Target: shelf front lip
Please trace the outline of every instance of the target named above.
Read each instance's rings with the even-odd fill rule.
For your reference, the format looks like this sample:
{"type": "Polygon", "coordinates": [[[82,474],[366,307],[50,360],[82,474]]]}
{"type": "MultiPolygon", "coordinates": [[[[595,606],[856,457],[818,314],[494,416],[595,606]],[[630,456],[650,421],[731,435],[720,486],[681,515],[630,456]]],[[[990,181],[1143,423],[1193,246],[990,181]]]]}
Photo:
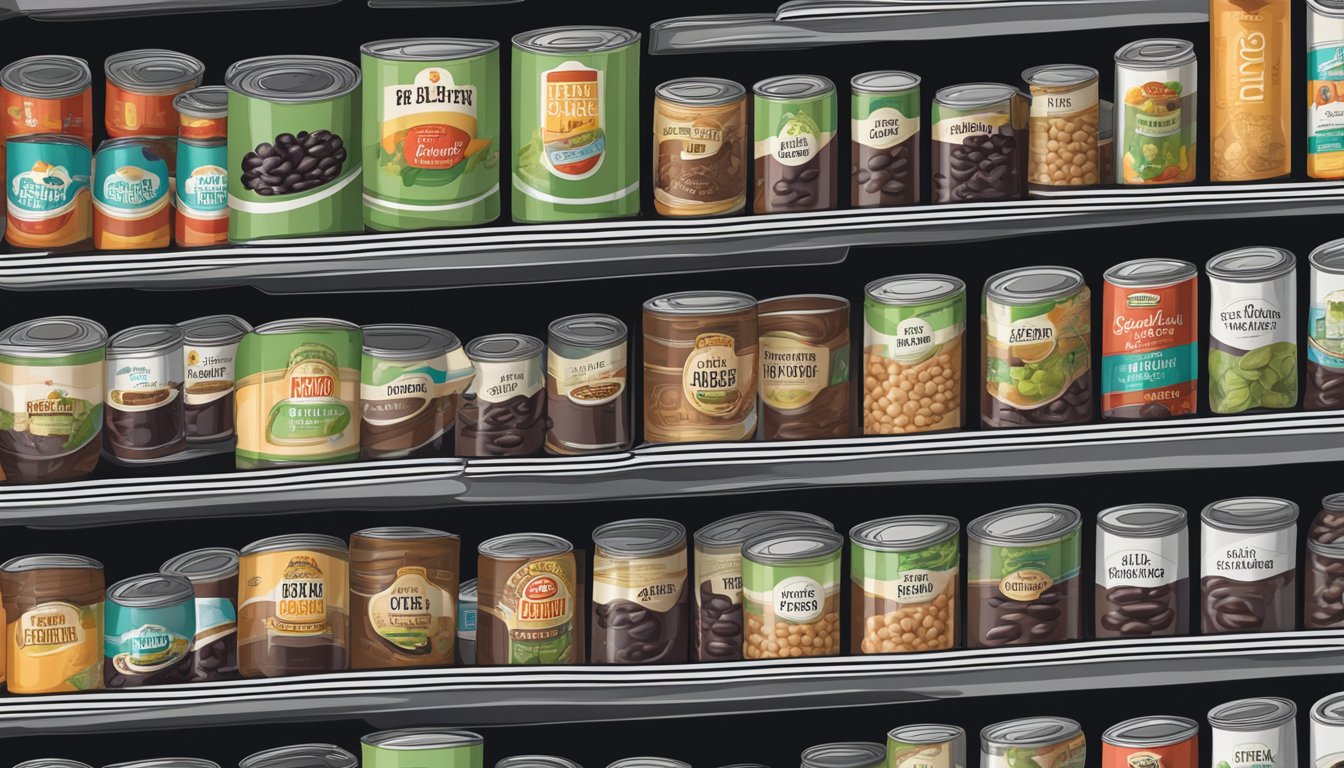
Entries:
{"type": "Polygon", "coordinates": [[[199,13],[264,11],[274,8],[284,10],[302,10],[339,3],[341,0],[213,0],[206,2],[199,0],[170,3],[154,0],[127,2],[123,0],[105,2],[95,6],[85,5],[81,8],[78,3],[24,0],[0,0],[0,20],[20,16],[26,16],[38,21],[67,22],[195,14],[199,13]]]}
{"type": "Polygon", "coordinates": [[[1048,192],[1044,198],[1004,203],[970,203],[686,220],[653,219],[543,225],[525,225],[296,239],[235,246],[163,252],[15,253],[0,256],[0,288],[15,290],[96,289],[117,287],[198,288],[244,285],[288,293],[453,287],[672,273],[684,271],[836,263],[849,247],[969,242],[1077,229],[1214,218],[1307,215],[1344,212],[1344,182],[1287,183],[1048,192]]]}
{"type": "Polygon", "coordinates": [[[76,732],[313,720],[337,717],[378,719],[380,712],[414,708],[430,717],[461,712],[459,725],[515,725],[546,722],[583,722],[610,718],[609,708],[621,707],[625,718],[700,716],[737,711],[746,699],[768,710],[798,710],[854,702],[865,704],[890,703],[894,691],[911,700],[1025,693],[1048,681],[1051,690],[1091,688],[1100,680],[1126,679],[1130,685],[1163,685],[1172,674],[1189,683],[1255,678],[1265,674],[1304,675],[1344,669],[1344,630],[1312,630],[1299,632],[1082,642],[1012,649],[950,651],[904,656],[836,657],[787,661],[668,665],[654,668],[585,666],[456,668],[424,670],[352,672],[273,680],[246,680],[87,693],[0,698],[0,737],[76,732]],[[539,703],[545,703],[545,715],[533,716],[539,703]]]}

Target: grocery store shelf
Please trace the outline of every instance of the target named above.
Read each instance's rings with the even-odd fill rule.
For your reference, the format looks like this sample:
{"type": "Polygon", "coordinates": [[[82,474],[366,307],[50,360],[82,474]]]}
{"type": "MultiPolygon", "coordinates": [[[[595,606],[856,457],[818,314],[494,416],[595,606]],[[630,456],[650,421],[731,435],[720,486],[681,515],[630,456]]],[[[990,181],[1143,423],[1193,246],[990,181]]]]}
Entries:
{"type": "Polygon", "coordinates": [[[308,8],[335,4],[341,0],[0,0],[0,19],[24,16],[43,21],[82,21],[94,19],[124,18],[208,12],[227,12],[308,8]]]}
{"type": "Polygon", "coordinates": [[[1171,222],[1344,213],[1344,181],[1171,188],[1116,189],[1053,193],[1049,198],[1005,203],[973,203],[694,220],[653,219],[543,225],[492,226],[470,229],[278,240],[242,246],[160,252],[12,253],[0,256],[0,288],[19,290],[105,289],[109,288],[196,289],[249,285],[270,293],[363,292],[581,280],[596,278],[828,264],[844,261],[849,247],[918,245],[978,241],[1083,229],[1171,222]]]}
{"type": "Polygon", "coordinates": [[[500,667],[344,673],[295,678],[162,686],[99,692],[0,698],[0,737],[357,719],[381,728],[449,722],[461,727],[608,721],[895,704],[973,696],[1002,696],[1043,691],[1096,690],[1344,673],[1344,630],[1160,639],[1095,641],[1035,647],[888,656],[631,667],[604,666],[500,667]]]}
{"type": "Polygon", "coordinates": [[[1202,0],[792,0],[779,6],[776,14],[724,14],[669,19],[651,24],[649,49],[652,54],[791,49],[870,42],[927,40],[1027,34],[1152,25],[1157,26],[1208,21],[1208,4],[1202,0]]]}
{"type": "Polygon", "coordinates": [[[422,509],[491,504],[526,504],[708,495],[864,485],[1019,480],[1081,475],[1267,466],[1344,460],[1344,411],[1203,418],[1141,424],[1104,424],[1040,429],[769,443],[725,443],[641,446],[628,452],[598,456],[513,459],[425,459],[290,469],[84,481],[51,485],[0,487],[0,525],[83,526],[172,518],[240,516],[332,510],[422,509]]]}

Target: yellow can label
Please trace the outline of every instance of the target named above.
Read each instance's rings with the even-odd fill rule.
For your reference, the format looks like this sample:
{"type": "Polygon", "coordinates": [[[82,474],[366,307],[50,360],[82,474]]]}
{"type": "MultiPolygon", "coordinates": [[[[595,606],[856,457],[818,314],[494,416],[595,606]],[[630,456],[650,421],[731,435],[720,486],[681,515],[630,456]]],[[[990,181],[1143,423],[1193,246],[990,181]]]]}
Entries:
{"type": "Polygon", "coordinates": [[[321,552],[283,551],[247,555],[240,562],[240,591],[239,614],[251,606],[249,613],[262,619],[243,623],[240,627],[240,643],[253,642],[267,637],[288,636],[311,638],[332,635],[330,616],[334,613],[348,613],[348,565],[346,561],[321,552]]]}
{"type": "Polygon", "coordinates": [[[25,693],[67,692],[101,688],[103,680],[103,604],[83,605],[62,601],[53,601],[40,604],[7,622],[8,683],[10,692],[25,693]]]}

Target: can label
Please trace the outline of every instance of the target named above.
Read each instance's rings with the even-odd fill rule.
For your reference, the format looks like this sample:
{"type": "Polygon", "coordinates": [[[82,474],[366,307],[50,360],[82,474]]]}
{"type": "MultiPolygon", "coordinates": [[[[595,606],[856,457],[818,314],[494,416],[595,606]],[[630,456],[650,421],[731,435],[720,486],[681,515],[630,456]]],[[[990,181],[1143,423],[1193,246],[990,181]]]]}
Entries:
{"type": "Polygon", "coordinates": [[[604,79],[602,71],[571,61],[541,74],[542,163],[551,174],[564,179],[583,179],[595,174],[602,163],[606,145],[603,84],[604,79]]]}
{"type": "Polygon", "coordinates": [[[455,616],[455,598],[434,581],[438,579],[448,580],[443,573],[416,566],[398,568],[394,582],[386,589],[372,596],[368,604],[368,620],[374,632],[397,649],[414,654],[427,654],[432,651],[431,642],[433,632],[444,616],[455,616]]]}
{"type": "Polygon", "coordinates": [[[1104,287],[1104,314],[1107,324],[1102,343],[1102,408],[1104,414],[1129,406],[1165,410],[1167,415],[1184,415],[1196,412],[1198,371],[1197,280],[1192,277],[1174,285],[1155,287],[1126,287],[1107,282],[1104,287]]]}
{"type": "Polygon", "coordinates": [[[177,152],[178,179],[176,205],[178,215],[201,220],[221,219],[228,217],[228,173],[225,167],[227,163],[227,146],[224,142],[202,143],[179,142],[177,152]]]}
{"type": "Polygon", "coordinates": [[[59,99],[48,99],[25,96],[0,87],[0,115],[3,137],[7,139],[19,136],[42,134],[63,134],[79,137],[87,145],[91,145],[93,136],[93,125],[89,118],[92,113],[92,89],[88,88],[75,95],[59,99]]]}
{"type": "Polygon", "coordinates": [[[956,746],[955,742],[924,743],[914,744],[903,742],[888,738],[886,768],[965,768],[955,760],[956,746]]]}
{"type": "Polygon", "coordinates": [[[1309,343],[1307,353],[1308,360],[1326,368],[1344,369],[1344,274],[1327,273],[1313,268],[1311,275],[1311,304],[1309,308],[1308,327],[1309,343]]]}
{"type": "Polygon", "coordinates": [[[913,90],[905,93],[877,95],[855,93],[852,99],[851,133],[856,143],[874,149],[886,150],[905,142],[918,135],[920,124],[919,90],[913,90]]]}
{"type": "Polygon", "coordinates": [[[957,538],[952,537],[947,540],[920,550],[905,552],[880,552],[851,543],[851,561],[852,577],[861,587],[864,593],[900,605],[928,604],[946,593],[953,599],[958,581],[960,554],[957,538]]]}
{"type": "Polygon", "coordinates": [[[1250,283],[1211,279],[1211,346],[1209,354],[1210,404],[1214,413],[1235,413],[1257,408],[1290,408],[1296,405],[1298,369],[1296,337],[1296,283],[1290,274],[1268,282],[1250,283]]]}
{"type": "Polygon", "coordinates": [[[1311,97],[1308,120],[1308,151],[1313,154],[1344,151],[1344,46],[1323,46],[1311,49],[1308,54],[1308,76],[1311,97]]]}
{"type": "Polygon", "coordinates": [[[738,355],[736,341],[731,335],[720,333],[698,335],[683,367],[683,389],[686,400],[695,410],[710,416],[722,416],[735,412],[744,402],[746,389],[751,382],[751,376],[743,372],[752,370],[755,363],[753,354],[738,355]]]}
{"type": "Polygon", "coordinates": [[[243,613],[252,605],[252,614],[264,617],[261,622],[243,622],[239,642],[243,644],[281,636],[300,638],[327,638],[343,644],[344,638],[335,638],[331,616],[347,612],[348,568],[346,561],[323,552],[294,551],[290,552],[265,552],[243,557],[240,563],[240,595],[239,612],[243,613]]]}
{"type": "Polygon", "coordinates": [[[475,372],[470,361],[460,347],[447,353],[425,360],[393,361],[381,360],[371,355],[364,355],[361,370],[360,394],[364,421],[377,426],[388,426],[410,421],[428,409],[459,395],[467,388],[475,372]]]}
{"type": "Polygon", "coordinates": [[[547,374],[555,383],[556,393],[576,405],[586,407],[600,406],[612,401],[625,391],[627,379],[627,344],[623,342],[610,348],[579,359],[572,359],[561,356],[553,350],[548,350],[547,361],[547,374]]]}
{"type": "Polygon", "coordinates": [[[169,206],[171,185],[169,163],[156,148],[147,144],[134,143],[101,148],[94,157],[92,189],[95,218],[95,248],[130,248],[167,246],[171,239],[169,206]]]}
{"type": "Polygon", "coordinates": [[[7,657],[9,666],[8,684],[12,693],[37,693],[100,689],[103,683],[103,650],[100,629],[103,625],[103,602],[85,605],[62,601],[53,601],[40,604],[9,620],[7,657]]]}
{"type": "Polygon", "coordinates": [[[6,146],[7,187],[6,192],[8,226],[6,237],[12,244],[22,247],[51,247],[78,243],[91,235],[90,183],[91,157],[88,147],[75,142],[11,141],[6,146]]]}
{"type": "Polygon", "coordinates": [[[632,560],[606,557],[599,552],[594,559],[592,603],[596,605],[607,605],[621,601],[630,602],[660,614],[673,610],[682,599],[688,576],[686,553],[683,548],[661,557],[632,560]]]}
{"type": "Polygon", "coordinates": [[[99,349],[58,358],[34,358],[0,357],[0,380],[7,384],[0,388],[0,431],[11,433],[10,438],[0,442],[0,453],[5,454],[5,462],[15,464],[74,453],[99,438],[102,428],[105,366],[104,353],[99,349]]]}
{"type": "Polygon", "coordinates": [[[764,334],[760,339],[760,396],[767,406],[780,410],[794,410],[809,405],[825,388],[849,381],[850,346],[846,345],[834,350],[811,342],[802,334],[782,332],[764,334]]]}
{"type": "Polygon", "coordinates": [[[1248,533],[1223,530],[1206,525],[1204,529],[1203,558],[1203,578],[1220,577],[1245,582],[1261,581],[1295,570],[1295,547],[1296,527],[1291,525],[1276,531],[1248,533]]]}
{"type": "Polygon", "coordinates": [[[1187,551],[1187,535],[1184,530],[1172,535],[1154,538],[1123,537],[1098,529],[1098,542],[1095,583],[1107,589],[1123,586],[1131,586],[1151,589],[1172,584],[1188,578],[1187,551]]]}
{"type": "Polygon", "coordinates": [[[575,642],[575,563],[572,553],[559,558],[530,561],[511,574],[505,582],[500,604],[483,608],[503,621],[507,634],[507,651],[503,664],[532,664],[573,663],[577,657],[575,642]]]}
{"type": "Polygon", "coordinates": [[[143,676],[165,669],[181,662],[188,654],[195,631],[195,602],[189,600],[177,606],[145,610],[125,607],[108,600],[106,611],[107,628],[104,637],[104,653],[106,660],[119,674],[129,676],[143,676]]]}
{"type": "Polygon", "coordinates": [[[981,752],[981,768],[1018,768],[1027,762],[1040,768],[1083,768],[1086,763],[1086,744],[1084,735],[1079,734],[1064,741],[1039,747],[999,747],[995,753],[981,752]]]}
{"type": "Polygon", "coordinates": [[[1060,539],[1035,545],[1017,547],[989,546],[989,558],[977,557],[971,558],[969,582],[994,585],[998,592],[1007,599],[1022,602],[1033,601],[1056,584],[1076,578],[1080,574],[1081,562],[1080,531],[1074,530],[1060,539]]]}
{"type": "Polygon", "coordinates": [[[530,398],[545,387],[545,381],[541,365],[540,355],[521,360],[506,362],[476,362],[476,374],[467,392],[473,394],[481,401],[489,403],[505,403],[516,397],[530,398]]]}
{"type": "Polygon", "coordinates": [[[1120,155],[1118,181],[1130,185],[1176,183],[1194,181],[1196,156],[1196,85],[1194,65],[1161,71],[1120,69],[1117,74],[1123,94],[1123,104],[1119,105],[1121,123],[1117,133],[1117,150],[1120,155]]]}
{"type": "Polygon", "coordinates": [[[815,565],[792,566],[788,565],[775,566],[759,564],[743,559],[743,593],[746,612],[767,623],[808,624],[816,622],[839,601],[839,552],[832,557],[815,565]]]}
{"type": "Polygon", "coordinates": [[[1211,105],[1213,118],[1210,134],[1211,179],[1216,182],[1267,179],[1288,174],[1291,170],[1292,122],[1289,96],[1293,69],[1291,22],[1292,3],[1268,2],[1257,4],[1224,1],[1211,3],[1210,22],[1212,42],[1211,105]]]}
{"type": "Polygon", "coordinates": [[[1225,731],[1215,727],[1213,731],[1212,761],[1214,765],[1229,768],[1292,768],[1297,765],[1296,744],[1295,734],[1290,730],[1294,725],[1290,722],[1286,727],[1251,731],[1225,731]]]}
{"type": "Polygon", "coordinates": [[[1079,292],[1068,297],[1021,306],[1011,306],[986,300],[986,386],[990,396],[1012,408],[1020,410],[1041,407],[1062,397],[1072,384],[1090,371],[1090,291],[1084,286],[1079,292]]]}
{"type": "Polygon", "coordinates": [[[185,384],[185,403],[189,406],[202,406],[229,395],[233,390],[237,350],[239,346],[237,342],[218,346],[197,345],[184,348],[185,384]]]}

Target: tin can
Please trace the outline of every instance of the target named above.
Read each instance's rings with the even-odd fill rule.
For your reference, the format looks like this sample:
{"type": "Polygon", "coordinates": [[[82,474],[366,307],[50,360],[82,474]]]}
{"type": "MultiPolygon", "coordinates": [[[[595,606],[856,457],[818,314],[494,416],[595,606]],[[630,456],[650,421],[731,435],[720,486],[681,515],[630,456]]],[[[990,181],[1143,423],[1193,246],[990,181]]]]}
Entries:
{"type": "Polygon", "coordinates": [[[1286,632],[1296,629],[1297,601],[1297,569],[1296,554],[1298,507],[1294,502],[1271,497],[1243,497],[1217,501],[1205,507],[1201,514],[1202,523],[1201,592],[1203,607],[1201,621],[1203,634],[1243,632],[1286,632]]]}
{"type": "Polygon", "coordinates": [[[849,328],[850,305],[848,299],[820,294],[801,294],[770,299],[758,303],[758,327],[761,370],[759,388],[764,440],[818,439],[850,436],[852,432],[852,393],[850,383],[851,351],[849,328]]]}
{"type": "Polygon", "coordinates": [[[1327,179],[1344,178],[1344,0],[1308,0],[1306,4],[1307,16],[1308,141],[1307,170],[1310,178],[1327,179]]]}
{"type": "Polygon", "coordinates": [[[132,463],[164,458],[180,452],[186,447],[185,428],[183,330],[175,325],[142,325],[123,330],[109,338],[106,356],[107,361],[104,442],[107,451],[120,460],[132,463]]]}
{"type": "Polygon", "coordinates": [[[105,584],[102,563],[87,557],[62,554],[40,554],[13,558],[0,565],[0,587],[6,623],[6,681],[10,694],[72,692],[103,688],[103,640],[105,584]]]}
{"type": "Polygon", "coordinates": [[[1022,77],[1031,91],[1028,187],[1037,188],[1095,186],[1101,179],[1097,141],[1100,119],[1097,69],[1068,63],[1034,67],[1023,72],[1022,77]]]}
{"type": "Polygon", "coordinates": [[[350,536],[351,669],[397,669],[451,665],[455,658],[458,580],[460,559],[460,537],[435,529],[405,526],[388,526],[361,530],[350,536]]]}
{"type": "Polygon", "coordinates": [[[1178,506],[1158,504],[1130,504],[1105,509],[1097,515],[1095,547],[1094,616],[1093,636],[1099,638],[1189,635],[1189,540],[1186,511],[1178,506]]]}
{"type": "Polygon", "coordinates": [[[737,82],[718,78],[684,78],[663,83],[655,89],[653,147],[654,204],[659,215],[679,217],[713,216],[740,212],[745,208],[747,181],[748,150],[746,90],[737,82]]]}
{"type": "Polygon", "coordinates": [[[959,539],[960,525],[956,518],[934,515],[907,515],[870,521],[850,529],[851,600],[850,647],[851,654],[905,653],[955,648],[959,639],[957,623],[960,552],[959,539]]]}
{"type": "Polygon", "coordinates": [[[173,109],[178,115],[177,137],[195,141],[227,140],[228,89],[223,86],[201,86],[180,93],[175,96],[172,103],[173,109]]]}
{"type": "Polygon", "coordinates": [[[237,612],[239,552],[227,547],[209,547],[186,552],[167,561],[160,566],[160,572],[186,578],[191,584],[194,593],[195,633],[189,652],[190,683],[231,678],[237,675],[237,612]]]}
{"type": "Polygon", "coordinates": [[[175,214],[174,243],[180,247],[206,247],[227,243],[229,213],[227,155],[227,142],[219,140],[199,140],[179,138],[177,142],[177,163],[181,171],[180,182],[175,184],[175,214]]]}
{"type": "Polygon", "coordinates": [[[457,606],[457,660],[459,664],[466,666],[476,665],[476,653],[478,606],[477,578],[460,583],[457,606]]]}
{"type": "Polygon", "coordinates": [[[478,626],[477,665],[570,664],[579,662],[583,655],[577,612],[583,604],[582,586],[577,579],[577,564],[572,544],[557,536],[535,533],[522,533],[495,537],[478,546],[478,626]]]}
{"type": "Polygon", "coordinates": [[[862,73],[851,78],[851,204],[855,207],[876,207],[907,205],[920,202],[921,156],[919,142],[921,123],[920,76],[908,72],[892,70],[862,73]]]}
{"type": "Polygon", "coordinates": [[[1315,768],[1332,768],[1344,762],[1344,693],[1336,693],[1324,697],[1315,702],[1310,711],[1310,767],[1315,768]]]}
{"type": "Polygon", "coordinates": [[[598,664],[665,664],[684,663],[687,659],[687,587],[689,574],[685,527],[675,521],[645,518],[613,522],[598,527],[592,534],[594,545],[590,663],[598,664]]]}
{"type": "Polygon", "coordinates": [[[1249,7],[1240,0],[1212,0],[1210,4],[1211,96],[1210,158],[1212,182],[1267,180],[1290,175],[1293,155],[1292,106],[1293,56],[1292,7],[1298,4],[1287,0],[1259,0],[1249,7]]]}
{"type": "Polygon", "coordinates": [[[1239,413],[1263,409],[1284,409],[1296,406],[1298,395],[1297,305],[1295,255],[1285,249],[1255,246],[1225,252],[1214,257],[1205,265],[1210,284],[1210,347],[1208,364],[1210,409],[1219,414],[1239,413]]]}
{"type": "Polygon", "coordinates": [[[229,240],[239,243],[268,238],[354,233],[363,232],[360,148],[360,70],[341,59],[313,56],[274,56],[249,59],[233,64],[225,73],[230,121],[227,168],[239,171],[228,175],[230,201],[229,240]]]}
{"type": "Polygon", "coordinates": [[[114,584],[106,592],[104,639],[104,683],[106,688],[123,688],[187,682],[191,679],[190,646],[196,635],[196,613],[192,583],[181,576],[156,573],[130,577],[114,584]]]}
{"type": "Polygon", "coordinates": [[[617,317],[599,314],[570,315],[552,322],[548,328],[547,349],[546,405],[547,425],[545,448],[548,453],[563,455],[585,454],[627,449],[631,442],[631,412],[628,363],[628,329],[617,317]]]}
{"type": "Polygon", "coordinates": [[[172,105],[176,95],[200,85],[204,74],[204,64],[196,58],[170,50],[158,49],[139,49],[111,55],[105,60],[104,69],[106,80],[105,111],[105,127],[110,137],[177,135],[180,119],[172,105]]]}
{"type": "Polygon", "coordinates": [[[1198,67],[1193,44],[1185,40],[1160,38],[1140,40],[1122,47],[1115,53],[1117,114],[1114,164],[1117,184],[1132,185],[1188,183],[1195,180],[1198,132],[1198,67]]]}
{"type": "Polygon", "coordinates": [[[1289,699],[1265,697],[1236,700],[1214,707],[1207,715],[1212,731],[1211,763],[1216,766],[1224,763],[1231,768],[1251,768],[1268,765],[1277,768],[1297,768],[1296,704],[1289,699]]]}
{"type": "Polygon", "coordinates": [[[1012,86],[995,83],[972,83],[945,87],[935,93],[932,107],[933,203],[954,203],[1021,199],[1025,192],[1025,178],[1027,169],[1029,108],[1024,94],[1012,86]],[[984,162],[991,164],[987,170],[979,165],[984,162]],[[971,155],[984,158],[977,162],[971,155]]]}
{"type": "Polygon", "coordinates": [[[345,321],[317,318],[276,321],[257,327],[240,342],[236,367],[236,465],[240,469],[319,463],[335,463],[358,460],[360,443],[359,392],[362,339],[360,327],[345,321]]]}
{"type": "Polygon", "coordinates": [[[1114,184],[1116,180],[1115,167],[1115,114],[1113,102],[1102,99],[1099,108],[1100,120],[1098,132],[1098,156],[1101,170],[1100,179],[1100,184],[1104,186],[1114,184]]]}
{"type": "Polygon", "coordinates": [[[500,202],[498,161],[500,150],[500,69],[498,41],[444,38],[407,38],[372,42],[361,46],[363,89],[363,152],[370,165],[363,177],[364,223],[373,230],[392,231],[485,224],[498,218],[500,202]]]}
{"type": "Polygon", "coordinates": [[[941,724],[915,724],[895,728],[888,732],[886,742],[886,768],[966,768],[966,733],[961,727],[941,724]]]}
{"type": "Polygon", "coordinates": [[[89,148],[80,137],[50,134],[14,137],[5,142],[5,158],[7,171],[5,240],[11,245],[20,248],[51,249],[78,246],[90,240],[93,232],[92,197],[90,186],[92,158],[89,148]]]}
{"type": "Polygon", "coordinates": [[[836,742],[812,746],[804,750],[800,756],[800,768],[884,768],[886,761],[886,749],[884,744],[864,742],[836,742]]]}
{"type": "Polygon", "coordinates": [[[1083,606],[1085,586],[1080,577],[1082,556],[1081,515],[1076,508],[1058,504],[1033,504],[1002,509],[977,518],[968,525],[967,646],[971,648],[991,648],[1077,640],[1084,636],[1083,606]]]}
{"type": "Polygon", "coordinates": [[[962,384],[965,361],[966,298],[964,281],[948,275],[918,274],[881,278],[865,286],[864,319],[863,435],[894,434],[936,431],[959,428],[963,422],[962,384]],[[913,413],[906,413],[906,404],[915,402],[913,413]]]}
{"type": "Polygon", "coordinates": [[[834,83],[825,77],[812,75],[786,75],[759,81],[753,87],[754,178],[755,182],[753,212],[770,213],[830,210],[837,207],[838,185],[838,150],[836,143],[838,124],[838,101],[834,83]]]}
{"type": "Polygon", "coordinates": [[[981,421],[988,428],[1010,428],[1087,423],[1093,416],[1091,356],[1091,306],[1089,290],[1081,273],[1070,268],[1050,266],[1009,270],[993,276],[985,284],[982,323],[984,342],[982,368],[985,384],[981,394],[981,421]]]}
{"type": "Polygon", "coordinates": [[[546,433],[546,385],[542,362],[546,352],[545,344],[535,337],[519,334],[495,334],[472,339],[465,350],[477,373],[464,393],[456,418],[455,453],[460,456],[526,456],[538,453],[542,448],[546,433]]]}
{"type": "Polygon", "coordinates": [[[92,75],[85,59],[70,56],[43,55],[24,58],[0,68],[0,106],[4,107],[0,120],[0,134],[5,140],[20,136],[43,134],[63,134],[79,137],[86,146],[92,146],[93,131],[92,108],[92,75]]]}
{"type": "Polygon", "coordinates": [[[813,526],[760,534],[742,544],[744,639],[743,655],[747,659],[775,659],[801,657],[837,656],[840,652],[841,625],[840,614],[841,558],[845,537],[838,532],[813,526]],[[796,636],[801,640],[797,646],[787,639],[796,636]]]}
{"type": "Polygon", "coordinates": [[[275,677],[346,670],[349,662],[349,567],[346,543],[335,537],[313,534],[288,534],[255,541],[241,550],[239,568],[238,626],[239,672],[245,677],[275,677]]]}
{"type": "Polygon", "coordinates": [[[1123,721],[1105,730],[1102,736],[1102,768],[1157,768],[1161,766],[1199,766],[1198,738],[1199,724],[1189,718],[1170,716],[1144,716],[1123,721]]]}
{"type": "Polygon", "coordinates": [[[235,387],[237,352],[240,340],[253,329],[249,323],[234,315],[215,315],[185,321],[177,325],[184,331],[184,356],[185,434],[188,442],[211,442],[232,437],[234,432],[235,387]]]}
{"type": "Polygon", "coordinates": [[[1322,498],[1322,508],[1310,525],[1306,545],[1306,564],[1303,594],[1304,606],[1304,627],[1311,629],[1323,629],[1344,627],[1344,539],[1340,536],[1344,529],[1344,493],[1335,493],[1322,498]]]}
{"type": "Polygon", "coordinates": [[[515,222],[549,222],[638,216],[640,203],[639,32],[617,27],[565,26],[525,32],[512,39],[512,170],[513,176],[512,215],[515,222]]]}
{"type": "Polygon", "coordinates": [[[1344,407],[1344,240],[1335,240],[1317,247],[1310,255],[1310,304],[1308,312],[1308,341],[1306,367],[1307,380],[1305,410],[1330,410],[1344,407]]]}
{"type": "Polygon", "coordinates": [[[1104,274],[1101,405],[1104,420],[1151,420],[1197,413],[1199,368],[1198,287],[1197,268],[1189,262],[1165,258],[1149,258],[1124,262],[1107,270],[1104,274]]]}
{"type": "Polygon", "coordinates": [[[102,439],[107,332],[99,323],[79,317],[61,316],[36,319],[12,326],[0,334],[0,412],[4,429],[0,430],[0,476],[12,483],[32,483],[76,479],[90,474],[98,464],[102,439]]]}
{"type": "Polygon", "coordinates": [[[381,324],[364,326],[360,393],[361,413],[361,457],[367,459],[418,457],[433,454],[441,450],[453,426],[462,395],[474,377],[475,370],[457,337],[447,330],[422,325],[381,324]]]}
{"type": "Polygon", "coordinates": [[[300,744],[261,751],[240,760],[238,768],[359,768],[359,760],[347,751],[331,744],[300,744]]]}
{"type": "Polygon", "coordinates": [[[362,768],[483,768],[484,739],[479,735],[469,731],[437,727],[422,727],[380,731],[361,737],[362,768]]]}
{"type": "Polygon", "coordinates": [[[141,138],[133,137],[103,141],[94,157],[92,179],[94,219],[94,247],[100,250],[142,250],[168,247],[172,239],[169,161],[158,151],[157,147],[141,138]]]}
{"type": "Polygon", "coordinates": [[[1010,768],[1029,761],[1040,768],[1084,768],[1086,755],[1086,741],[1080,725],[1074,720],[1062,717],[1040,716],[1000,722],[986,727],[981,732],[981,768],[1010,768]]]}

